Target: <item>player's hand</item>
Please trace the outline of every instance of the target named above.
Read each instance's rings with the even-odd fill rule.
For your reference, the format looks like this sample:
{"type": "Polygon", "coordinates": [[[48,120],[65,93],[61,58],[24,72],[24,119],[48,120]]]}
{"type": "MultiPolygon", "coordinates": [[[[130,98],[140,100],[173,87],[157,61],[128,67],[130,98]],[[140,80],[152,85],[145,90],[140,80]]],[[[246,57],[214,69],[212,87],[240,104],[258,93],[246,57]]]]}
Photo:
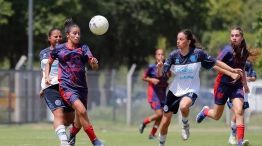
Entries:
{"type": "Polygon", "coordinates": [[[235,80],[235,81],[239,79],[240,79],[241,76],[240,75],[236,73],[232,73],[231,76],[231,78],[235,80]]]}
{"type": "Polygon", "coordinates": [[[162,61],[157,62],[157,65],[156,65],[158,69],[162,69],[164,65],[162,61]]]}
{"type": "Polygon", "coordinates": [[[94,68],[94,70],[98,69],[98,61],[95,57],[91,57],[90,59],[89,57],[89,63],[93,70],[94,68]]]}
{"type": "Polygon", "coordinates": [[[51,85],[51,80],[48,75],[46,78],[45,76],[45,81],[46,85],[51,85]]]}
{"type": "Polygon", "coordinates": [[[155,78],[151,78],[150,81],[152,83],[155,85],[157,85],[160,81],[160,80],[155,78]]]}
{"type": "Polygon", "coordinates": [[[40,90],[39,94],[41,99],[42,98],[43,98],[44,93],[43,90],[40,90]]]}
{"type": "Polygon", "coordinates": [[[243,70],[238,68],[236,68],[232,70],[233,73],[237,73],[238,74],[242,77],[243,77],[243,70]]]}
{"type": "Polygon", "coordinates": [[[246,85],[243,86],[245,93],[250,93],[250,91],[249,87],[246,85]]]}

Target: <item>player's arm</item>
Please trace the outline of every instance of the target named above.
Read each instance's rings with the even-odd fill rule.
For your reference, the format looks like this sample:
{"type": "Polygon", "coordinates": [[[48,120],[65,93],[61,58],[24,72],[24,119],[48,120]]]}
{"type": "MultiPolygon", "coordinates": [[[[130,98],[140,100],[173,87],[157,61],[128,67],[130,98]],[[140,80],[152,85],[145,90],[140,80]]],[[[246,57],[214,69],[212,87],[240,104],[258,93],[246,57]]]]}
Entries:
{"type": "Polygon", "coordinates": [[[244,70],[243,74],[242,81],[245,92],[245,93],[249,93],[249,91],[250,93],[249,88],[247,84],[246,72],[244,70]]]}
{"type": "Polygon", "coordinates": [[[232,79],[237,80],[241,77],[239,74],[235,73],[232,72],[222,68],[216,65],[213,67],[216,71],[217,71],[222,73],[231,77],[232,79]]]}
{"type": "Polygon", "coordinates": [[[219,72],[225,73],[223,74],[228,74],[228,72],[224,72],[225,70],[233,73],[236,73],[243,77],[243,73],[242,69],[236,68],[236,69],[229,66],[223,62],[219,60],[217,60],[215,66],[222,68],[223,69],[219,72]]]}
{"type": "Polygon", "coordinates": [[[44,74],[45,72],[45,83],[50,85],[51,83],[51,79],[49,77],[50,72],[52,64],[53,64],[54,60],[51,58],[49,58],[47,64],[46,63],[44,74]]]}

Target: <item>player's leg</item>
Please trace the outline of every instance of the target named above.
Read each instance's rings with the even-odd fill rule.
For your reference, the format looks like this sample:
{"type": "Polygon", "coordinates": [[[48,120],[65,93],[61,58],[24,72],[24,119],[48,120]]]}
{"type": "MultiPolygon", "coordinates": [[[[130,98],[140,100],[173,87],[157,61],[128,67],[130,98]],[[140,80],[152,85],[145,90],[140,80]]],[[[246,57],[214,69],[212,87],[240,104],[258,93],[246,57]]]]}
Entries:
{"type": "Polygon", "coordinates": [[[200,123],[207,117],[211,118],[215,120],[219,120],[221,117],[223,113],[225,104],[230,94],[231,96],[232,92],[232,89],[226,85],[218,84],[219,85],[215,85],[214,88],[215,105],[214,105],[213,109],[211,109],[207,106],[204,106],[201,111],[197,114],[196,118],[196,122],[199,123],[200,123]]]}
{"type": "Polygon", "coordinates": [[[244,104],[243,98],[234,98],[233,101],[233,109],[236,116],[236,125],[237,135],[238,145],[242,146],[242,144],[244,140],[245,127],[244,120],[244,115],[243,102],[244,104]]]}
{"type": "Polygon", "coordinates": [[[64,117],[64,112],[63,108],[65,107],[64,103],[58,91],[58,85],[53,85],[55,86],[50,86],[50,87],[43,90],[44,95],[44,99],[47,105],[52,112],[54,116],[53,126],[55,130],[55,132],[59,139],[61,144],[61,146],[65,146],[69,145],[68,143],[68,139],[66,133],[66,128],[64,124],[65,124],[64,117]]]}
{"type": "Polygon", "coordinates": [[[182,117],[182,128],[181,133],[182,131],[181,135],[183,140],[187,140],[188,139],[190,135],[189,126],[188,116],[190,111],[189,108],[192,104],[192,99],[189,97],[186,96],[182,98],[180,102],[180,109],[182,117]]]}
{"type": "Polygon", "coordinates": [[[159,140],[159,146],[163,146],[165,145],[168,129],[169,126],[172,118],[172,114],[176,114],[178,110],[180,101],[181,99],[180,97],[176,97],[171,91],[168,91],[165,101],[163,109],[163,114],[160,125],[159,140]]]}
{"type": "Polygon", "coordinates": [[[164,113],[162,118],[161,121],[160,126],[159,139],[160,143],[159,141],[159,146],[165,146],[166,139],[168,131],[168,128],[170,124],[172,118],[172,114],[174,113],[171,112],[166,112],[168,113],[164,113]]]}
{"type": "Polygon", "coordinates": [[[232,145],[236,145],[237,144],[236,137],[236,117],[234,112],[232,110],[232,115],[230,125],[231,130],[230,135],[228,141],[228,143],[232,145]]]}
{"type": "Polygon", "coordinates": [[[71,126],[69,130],[68,140],[70,145],[70,146],[74,146],[75,144],[76,138],[75,140],[76,135],[80,130],[81,129],[81,125],[79,119],[77,118],[75,118],[75,113],[74,109],[69,106],[68,107],[66,103],[65,102],[66,107],[64,109],[64,117],[66,125],[67,126],[69,126],[71,123],[71,126]]]}
{"type": "Polygon", "coordinates": [[[97,137],[94,130],[92,125],[88,117],[87,109],[86,108],[82,102],[78,99],[77,99],[73,102],[73,106],[71,106],[75,109],[76,113],[76,117],[78,117],[81,124],[83,128],[83,129],[88,136],[93,145],[94,146],[105,146],[102,143],[97,137]]]}
{"type": "Polygon", "coordinates": [[[52,112],[54,116],[54,119],[53,124],[57,137],[58,135],[59,141],[60,139],[61,146],[69,146],[68,141],[68,139],[66,133],[66,128],[64,124],[64,119],[63,108],[58,108],[56,109],[52,112]]]}
{"type": "Polygon", "coordinates": [[[161,121],[162,115],[163,113],[162,109],[159,109],[155,110],[155,115],[154,113],[155,117],[155,121],[153,126],[149,135],[149,139],[155,139],[156,137],[156,133],[161,121]]]}

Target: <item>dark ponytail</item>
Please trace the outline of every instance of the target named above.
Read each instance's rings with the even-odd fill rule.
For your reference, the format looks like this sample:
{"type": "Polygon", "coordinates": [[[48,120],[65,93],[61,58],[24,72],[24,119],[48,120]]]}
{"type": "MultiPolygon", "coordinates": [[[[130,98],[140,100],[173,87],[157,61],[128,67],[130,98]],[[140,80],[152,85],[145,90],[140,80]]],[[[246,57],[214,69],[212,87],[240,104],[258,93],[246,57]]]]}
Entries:
{"type": "Polygon", "coordinates": [[[67,18],[69,19],[66,19],[65,23],[64,21],[65,33],[68,34],[69,33],[71,28],[74,27],[80,27],[75,23],[74,22],[72,18],[67,18]]]}
{"type": "Polygon", "coordinates": [[[190,48],[197,48],[202,49],[202,47],[200,43],[199,42],[196,37],[190,29],[185,29],[181,31],[179,31],[185,34],[186,35],[186,39],[188,40],[192,40],[191,41],[189,45],[190,48]]]}

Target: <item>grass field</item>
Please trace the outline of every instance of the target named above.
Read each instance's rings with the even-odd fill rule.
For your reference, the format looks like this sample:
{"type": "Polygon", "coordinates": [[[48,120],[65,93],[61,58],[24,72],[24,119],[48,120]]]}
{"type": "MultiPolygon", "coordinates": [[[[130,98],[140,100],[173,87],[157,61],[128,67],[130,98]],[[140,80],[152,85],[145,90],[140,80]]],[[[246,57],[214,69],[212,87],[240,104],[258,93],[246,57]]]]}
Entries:
{"type": "MultiPolygon", "coordinates": [[[[0,146],[59,146],[59,143],[55,134],[52,129],[52,125],[48,123],[40,123],[36,124],[14,125],[0,125],[0,146]]],[[[181,140],[180,133],[180,126],[176,125],[170,125],[168,138],[167,141],[166,146],[228,146],[227,141],[229,133],[229,129],[226,125],[222,125],[218,123],[214,122],[205,123],[198,125],[192,122],[191,129],[191,136],[189,140],[185,141],[181,140]]],[[[111,122],[95,122],[94,125],[97,134],[100,138],[104,140],[107,146],[158,146],[158,140],[147,140],[150,127],[146,129],[143,135],[139,134],[136,126],[128,127],[124,125],[119,124],[115,124],[111,122]]],[[[250,142],[252,146],[262,146],[262,127],[248,127],[247,130],[246,137],[250,142]]],[[[77,142],[76,146],[91,146],[91,145],[87,137],[82,130],[81,130],[77,137],[77,142]]]]}

